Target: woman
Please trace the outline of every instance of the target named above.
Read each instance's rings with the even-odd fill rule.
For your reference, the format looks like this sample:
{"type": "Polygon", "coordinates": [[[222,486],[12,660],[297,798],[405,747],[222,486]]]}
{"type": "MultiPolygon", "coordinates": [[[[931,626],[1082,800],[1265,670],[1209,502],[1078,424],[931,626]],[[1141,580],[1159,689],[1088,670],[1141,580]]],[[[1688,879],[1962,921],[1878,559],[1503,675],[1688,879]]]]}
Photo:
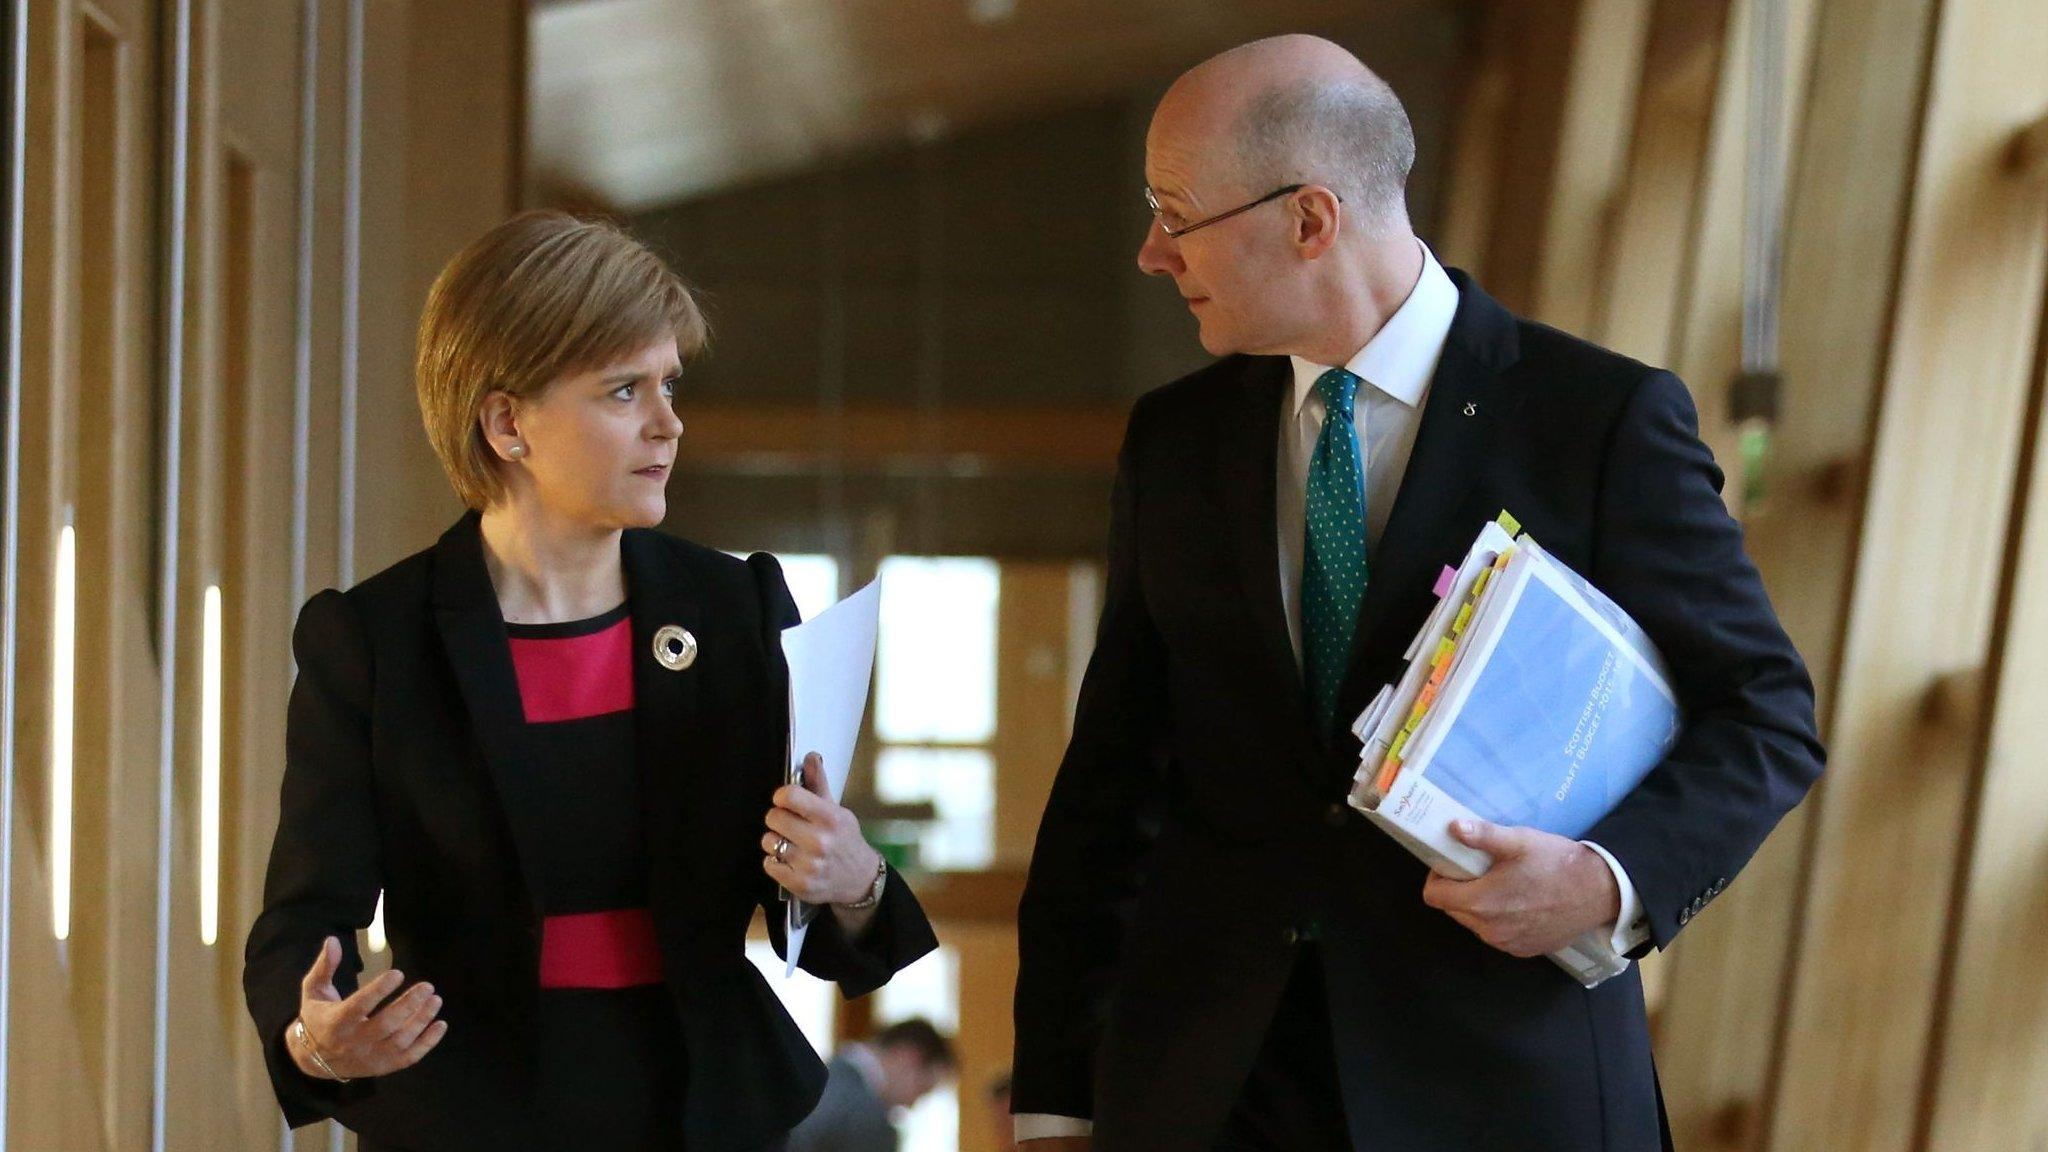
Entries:
{"type": "Polygon", "coordinates": [[[615,228],[554,213],[526,213],[491,231],[453,259],[432,288],[421,326],[416,383],[429,436],[468,512],[434,545],[346,592],[320,592],[300,613],[280,817],[261,912],[248,937],[244,983],[277,1097],[293,1126],[330,1116],[362,1134],[364,1149],[773,1149],[820,1096],[823,1067],[743,951],[753,910],[763,908],[777,950],[785,946],[777,886],[817,905],[801,966],[858,997],[936,945],[921,908],[823,789],[820,764],[807,758],[804,787],[785,786],[787,675],[777,634],[798,618],[775,559],[762,553],[744,561],[656,532],[682,425],[672,407],[682,359],[702,347],[706,329],[689,292],[655,256],[615,228]],[[369,923],[381,890],[394,969],[358,987],[353,931],[369,923]]]}

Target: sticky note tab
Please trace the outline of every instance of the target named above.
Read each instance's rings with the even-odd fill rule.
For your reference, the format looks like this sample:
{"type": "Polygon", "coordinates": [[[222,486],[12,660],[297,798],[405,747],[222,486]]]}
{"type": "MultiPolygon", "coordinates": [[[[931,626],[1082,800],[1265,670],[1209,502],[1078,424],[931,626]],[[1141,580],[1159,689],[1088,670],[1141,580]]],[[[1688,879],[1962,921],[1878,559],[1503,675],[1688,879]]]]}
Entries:
{"type": "Polygon", "coordinates": [[[1512,536],[1518,535],[1521,530],[1520,522],[1503,508],[1496,521],[1502,529],[1512,536]]]}
{"type": "Polygon", "coordinates": [[[1457,576],[1457,569],[1451,566],[1444,566],[1434,586],[1434,595],[1439,598],[1446,596],[1452,588],[1457,576]]]}

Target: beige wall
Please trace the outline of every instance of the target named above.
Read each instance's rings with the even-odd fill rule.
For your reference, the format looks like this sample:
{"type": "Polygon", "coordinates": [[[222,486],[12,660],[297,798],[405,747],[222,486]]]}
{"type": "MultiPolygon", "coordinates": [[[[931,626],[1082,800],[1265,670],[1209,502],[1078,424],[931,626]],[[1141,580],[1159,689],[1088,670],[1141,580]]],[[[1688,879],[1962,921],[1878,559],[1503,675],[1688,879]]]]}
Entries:
{"type": "Polygon", "coordinates": [[[197,0],[185,25],[171,3],[30,1],[25,151],[19,507],[5,510],[20,556],[5,602],[13,622],[13,810],[6,1148],[148,1149],[158,1121],[165,1149],[277,1148],[281,1127],[240,998],[240,942],[257,907],[275,809],[298,538],[306,590],[365,573],[427,543],[455,506],[419,428],[410,385],[411,336],[427,278],[458,242],[501,218],[516,194],[514,132],[523,12],[518,5],[425,0],[363,4],[359,50],[352,52],[348,3],[197,0]],[[67,941],[52,933],[51,725],[55,540],[67,516],[79,534],[72,913],[67,941]],[[200,726],[203,590],[219,583],[224,611],[219,938],[201,943],[199,911],[200,726]],[[160,827],[162,555],[176,541],[169,827],[160,827]],[[310,262],[300,267],[300,145],[312,147],[310,262]],[[179,30],[190,28],[184,147],[175,149],[179,30]],[[353,467],[340,437],[344,389],[352,381],[357,402],[353,467]],[[347,246],[350,179],[360,181],[360,243],[347,246]],[[294,500],[294,452],[301,432],[307,448],[304,498],[294,500]],[[176,445],[178,500],[166,518],[166,459],[176,445]],[[359,160],[351,156],[350,91],[360,85],[359,160]],[[183,213],[169,229],[173,175],[183,163],[183,213]],[[167,1028],[155,1024],[158,967],[167,974],[167,1028]],[[156,932],[159,881],[168,877],[168,938],[156,932]],[[295,410],[301,339],[306,346],[307,408],[295,410]],[[302,142],[300,96],[311,90],[315,132],[302,142]],[[305,14],[316,20],[317,55],[302,59],[305,14]],[[166,1043],[164,1092],[155,1091],[155,1048],[166,1043]],[[174,370],[183,390],[175,412],[163,403],[174,370]],[[175,358],[163,334],[178,299],[175,358]],[[173,239],[182,243],[182,275],[172,284],[173,239]],[[300,273],[312,290],[301,329],[300,273]],[[343,518],[344,491],[355,494],[353,527],[343,518]],[[361,312],[346,325],[344,302],[354,293],[361,312]]]}

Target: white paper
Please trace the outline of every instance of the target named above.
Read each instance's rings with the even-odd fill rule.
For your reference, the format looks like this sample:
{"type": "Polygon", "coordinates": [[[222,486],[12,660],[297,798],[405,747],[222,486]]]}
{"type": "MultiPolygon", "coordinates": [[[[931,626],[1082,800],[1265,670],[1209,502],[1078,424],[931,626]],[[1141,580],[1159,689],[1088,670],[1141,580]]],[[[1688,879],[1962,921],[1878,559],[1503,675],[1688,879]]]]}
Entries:
{"type": "MultiPolygon", "coordinates": [[[[806,754],[817,752],[823,761],[830,796],[836,803],[843,793],[863,719],[875,657],[880,602],[879,578],[810,620],[783,631],[781,640],[790,675],[790,771],[794,779],[806,754]]],[[[800,903],[792,899],[785,903],[787,937],[785,978],[795,973],[807,930],[800,903]]]]}

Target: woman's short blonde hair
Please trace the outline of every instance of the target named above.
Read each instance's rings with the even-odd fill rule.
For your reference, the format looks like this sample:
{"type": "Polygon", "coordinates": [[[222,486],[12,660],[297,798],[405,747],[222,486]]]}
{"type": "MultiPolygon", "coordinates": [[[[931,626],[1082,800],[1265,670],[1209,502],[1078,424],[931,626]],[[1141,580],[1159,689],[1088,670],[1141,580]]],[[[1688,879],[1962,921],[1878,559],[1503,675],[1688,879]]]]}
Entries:
{"type": "Polygon", "coordinates": [[[560,377],[603,367],[673,334],[685,359],[700,351],[708,338],[707,323],[686,285],[660,258],[614,224],[545,210],[522,213],[485,233],[450,260],[431,287],[419,329],[415,382],[426,432],[460,498],[471,508],[484,509],[504,494],[496,456],[483,436],[477,416],[488,392],[503,391],[518,399],[535,396],[560,377]]]}

